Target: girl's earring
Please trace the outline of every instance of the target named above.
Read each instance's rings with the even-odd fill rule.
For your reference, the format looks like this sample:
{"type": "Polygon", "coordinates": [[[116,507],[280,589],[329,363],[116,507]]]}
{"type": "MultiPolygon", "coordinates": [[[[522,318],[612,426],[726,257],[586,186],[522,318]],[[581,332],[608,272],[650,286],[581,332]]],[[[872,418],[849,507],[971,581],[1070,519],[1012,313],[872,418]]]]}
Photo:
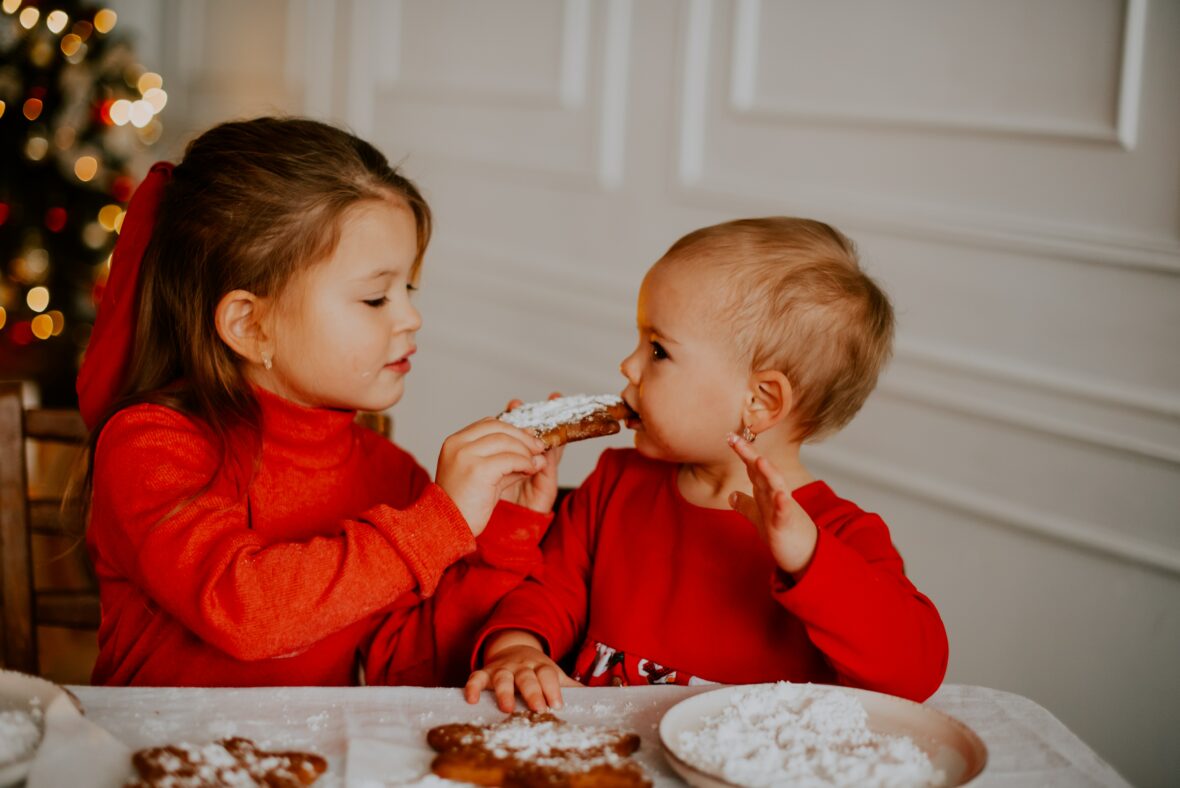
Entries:
{"type": "Polygon", "coordinates": [[[756,438],[756,434],[751,430],[749,426],[743,425],[742,433],[741,434],[741,438],[748,443],[753,443],[756,438]]]}
{"type": "Polygon", "coordinates": [[[273,365],[271,357],[269,353],[263,352],[262,355],[262,359],[263,365],[266,370],[271,370],[273,365]]]}

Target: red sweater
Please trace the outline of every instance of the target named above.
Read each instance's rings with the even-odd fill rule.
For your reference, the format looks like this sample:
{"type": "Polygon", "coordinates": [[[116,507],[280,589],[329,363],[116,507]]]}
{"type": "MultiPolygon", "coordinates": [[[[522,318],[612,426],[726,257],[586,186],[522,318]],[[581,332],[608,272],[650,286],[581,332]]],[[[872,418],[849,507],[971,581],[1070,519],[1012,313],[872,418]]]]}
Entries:
{"type": "Polygon", "coordinates": [[[540,561],[538,543],[550,517],[502,503],[477,543],[453,502],[406,453],[372,431],[355,424],[352,412],[305,408],[259,389],[263,428],[260,461],[244,492],[203,430],[188,417],[165,407],[141,404],[119,412],[105,427],[95,450],[93,499],[86,543],[99,580],[103,615],[93,679],[95,684],[175,686],[340,685],[355,683],[358,657],[381,626],[381,637],[369,659],[367,680],[461,684],[476,629],[498,599],[540,561]]]}
{"type": "Polygon", "coordinates": [[[814,482],[794,492],[794,497],[815,521],[820,533],[813,560],[798,583],[777,569],[766,545],[749,522],[736,512],[697,507],[679,494],[676,465],[649,460],[633,450],[607,450],[583,485],[568,497],[544,546],[544,568],[504,598],[478,637],[476,655],[486,636],[499,629],[518,628],[537,633],[556,660],[575,656],[575,677],[589,683],[641,681],[687,683],[692,679],[739,684],[782,680],[843,684],[923,700],[937,689],[945,672],[948,650],[944,626],[933,604],[909,582],[882,518],[836,496],[824,482],[814,482]]]}

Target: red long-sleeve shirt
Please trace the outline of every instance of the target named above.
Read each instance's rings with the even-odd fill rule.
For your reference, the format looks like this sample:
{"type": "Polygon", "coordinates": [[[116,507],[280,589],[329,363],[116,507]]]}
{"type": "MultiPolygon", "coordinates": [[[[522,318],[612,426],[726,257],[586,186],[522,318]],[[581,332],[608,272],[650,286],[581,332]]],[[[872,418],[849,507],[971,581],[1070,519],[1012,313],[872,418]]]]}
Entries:
{"type": "Polygon", "coordinates": [[[453,502],[407,453],[355,422],[351,412],[306,408],[257,388],[262,414],[261,455],[247,487],[223,467],[220,452],[192,419],[166,407],[142,404],[119,412],[106,426],[96,447],[93,494],[87,544],[99,581],[103,617],[93,678],[95,684],[177,686],[335,685],[355,684],[358,656],[381,626],[380,646],[369,660],[368,681],[414,679],[423,684],[458,683],[452,663],[469,655],[475,630],[496,601],[541,560],[538,544],[550,517],[502,503],[477,543],[453,502]]]}
{"type": "Polygon", "coordinates": [[[555,659],[575,657],[576,678],[591,682],[619,671],[643,681],[687,683],[689,678],[736,684],[783,680],[843,684],[923,700],[937,689],[945,672],[948,650],[945,628],[933,604],[909,582],[882,518],[836,496],[824,482],[810,483],[793,494],[820,529],[815,555],[798,583],[777,569],[766,545],[749,522],[736,512],[698,507],[685,500],[677,487],[677,466],[647,459],[634,450],[607,450],[583,485],[567,498],[544,545],[545,567],[503,599],[477,639],[476,659],[485,639],[495,631],[517,627],[537,634],[555,659]]]}

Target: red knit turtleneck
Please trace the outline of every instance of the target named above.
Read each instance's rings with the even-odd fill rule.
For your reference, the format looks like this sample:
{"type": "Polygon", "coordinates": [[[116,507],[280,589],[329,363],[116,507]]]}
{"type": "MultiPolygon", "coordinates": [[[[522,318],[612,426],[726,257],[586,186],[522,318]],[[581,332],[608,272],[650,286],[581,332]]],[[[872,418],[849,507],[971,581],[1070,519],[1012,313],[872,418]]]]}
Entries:
{"type": "MultiPolygon", "coordinates": [[[[94,683],[186,686],[333,685],[353,683],[358,654],[381,625],[380,654],[370,655],[369,676],[392,682],[410,676],[423,684],[456,680],[445,673],[452,649],[461,651],[477,623],[471,617],[488,608],[539,561],[537,544],[550,518],[503,503],[477,544],[458,509],[406,452],[354,422],[352,412],[305,408],[258,388],[262,417],[262,443],[258,465],[244,492],[200,427],[186,416],[162,406],[140,405],[119,412],[106,426],[97,445],[88,548],[99,578],[103,613],[94,683]],[[466,554],[467,558],[439,585],[445,570],[466,554]],[[403,636],[407,626],[415,631],[412,644],[403,636]],[[439,599],[422,604],[438,587],[439,599]],[[414,665],[407,674],[398,665],[414,665]]],[[[236,466],[254,468],[250,458],[236,466]]]]}

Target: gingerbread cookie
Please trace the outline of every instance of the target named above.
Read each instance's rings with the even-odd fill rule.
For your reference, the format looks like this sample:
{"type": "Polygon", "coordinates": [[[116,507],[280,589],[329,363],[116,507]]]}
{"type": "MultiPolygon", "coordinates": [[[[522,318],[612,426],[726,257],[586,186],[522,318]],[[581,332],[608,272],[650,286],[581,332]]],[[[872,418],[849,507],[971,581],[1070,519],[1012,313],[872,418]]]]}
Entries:
{"type": "Polygon", "coordinates": [[[547,448],[552,448],[574,441],[614,434],[620,431],[619,422],[633,416],[634,412],[620,397],[613,395],[576,395],[525,404],[499,415],[502,421],[533,432],[545,443],[547,448]]]}
{"type": "Polygon", "coordinates": [[[131,758],[139,778],[126,784],[125,788],[150,788],[158,785],[173,788],[197,788],[201,786],[265,786],[269,788],[300,788],[314,783],[327,768],[327,762],[323,757],[313,753],[290,751],[262,751],[249,739],[235,737],[200,746],[185,743],[139,750],[131,758]]]}
{"type": "Polygon", "coordinates": [[[439,726],[428,730],[427,741],[438,753],[430,768],[435,775],[451,780],[487,786],[511,786],[517,788],[648,788],[651,783],[637,764],[628,757],[639,748],[640,740],[637,734],[599,727],[569,724],[548,713],[516,712],[497,723],[488,725],[454,724],[439,726]]]}

